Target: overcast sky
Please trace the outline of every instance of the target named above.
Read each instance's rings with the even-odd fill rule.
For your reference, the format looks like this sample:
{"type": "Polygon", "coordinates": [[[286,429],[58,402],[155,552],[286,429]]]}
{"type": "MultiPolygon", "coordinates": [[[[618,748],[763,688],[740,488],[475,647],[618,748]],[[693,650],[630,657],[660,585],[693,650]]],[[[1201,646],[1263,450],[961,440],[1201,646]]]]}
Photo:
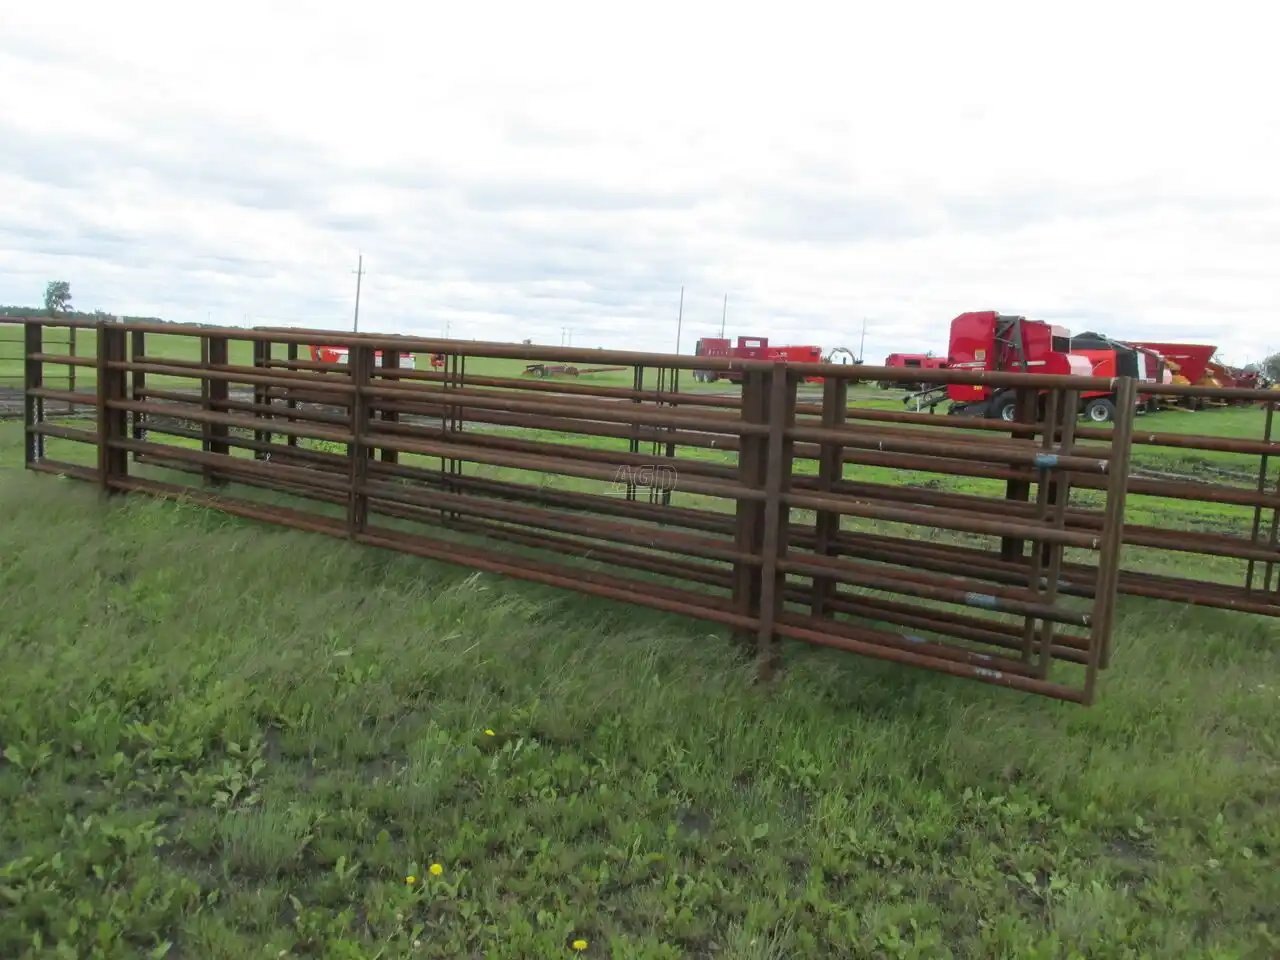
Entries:
{"type": "Polygon", "coordinates": [[[0,22],[0,302],[38,304],[48,279],[70,280],[77,307],[192,321],[350,325],[357,252],[365,254],[361,328],[556,343],[572,327],[574,345],[673,349],[680,285],[686,286],[684,348],[719,329],[722,295],[729,293],[728,332],[857,349],[863,318],[868,318],[867,354],[946,348],[946,323],[963,310],[1001,309],[1122,337],[1214,341],[1234,363],[1280,348],[1280,85],[1275,18],[1264,4],[988,3],[806,5],[350,3],[326,13],[304,3],[2,3],[0,22]]]}

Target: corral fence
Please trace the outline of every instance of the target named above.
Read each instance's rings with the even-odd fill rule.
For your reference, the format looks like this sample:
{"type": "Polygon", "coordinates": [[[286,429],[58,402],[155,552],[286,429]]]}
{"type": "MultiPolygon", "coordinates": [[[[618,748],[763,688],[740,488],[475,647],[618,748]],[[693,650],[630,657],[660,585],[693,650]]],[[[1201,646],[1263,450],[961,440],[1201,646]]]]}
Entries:
{"type": "MultiPolygon", "coordinates": [[[[0,417],[10,414],[21,407],[25,378],[23,370],[26,356],[23,327],[0,323],[0,417]]],[[[77,325],[50,325],[45,328],[43,339],[46,348],[68,356],[78,357],[86,346],[92,349],[92,344],[85,344],[80,334],[82,329],[77,325]]],[[[46,383],[61,383],[72,394],[77,390],[77,366],[70,365],[45,373],[46,383]]],[[[75,406],[69,403],[61,412],[72,414],[76,412],[75,406]]]]}
{"type": "Polygon", "coordinates": [[[1099,671],[1108,665],[1117,591],[1273,614],[1280,611],[1274,574],[1279,493],[1268,478],[1274,396],[1219,390],[1223,400],[1267,404],[1264,438],[1248,440],[1135,432],[1139,384],[1132,380],[775,363],[299,330],[100,323],[93,358],[56,353],[42,340],[47,321],[23,320],[26,466],[96,483],[106,494],[125,491],[180,498],[242,516],[720,623],[751,646],[763,676],[775,670],[783,637],[1085,704],[1094,701],[1099,671]],[[852,396],[855,380],[920,380],[978,384],[1017,391],[1018,423],[907,413],[852,396]],[[1247,485],[1135,471],[1129,460],[1148,447],[1244,459],[1258,468],[1247,485]],[[1238,526],[1190,536],[1154,505],[1126,524],[1126,504],[1138,500],[1240,513],[1238,526]],[[624,367],[610,382],[564,382],[521,375],[526,363],[553,363],[624,367]],[[1106,391],[1117,397],[1117,420],[1108,430],[1076,425],[1081,391],[1106,391]],[[47,366],[93,366],[94,391],[70,391],[45,382],[47,366]],[[97,413],[96,429],[56,422],[45,403],[89,404],[97,413]],[[687,384],[694,369],[740,372],[741,390],[687,384]],[[318,343],[348,348],[344,363],[306,359],[305,346],[318,343]],[[404,353],[444,356],[442,368],[403,365],[404,353]],[[1157,559],[1152,569],[1126,562],[1138,550],[1157,559]],[[147,352],[162,334],[165,356],[147,352]]]}

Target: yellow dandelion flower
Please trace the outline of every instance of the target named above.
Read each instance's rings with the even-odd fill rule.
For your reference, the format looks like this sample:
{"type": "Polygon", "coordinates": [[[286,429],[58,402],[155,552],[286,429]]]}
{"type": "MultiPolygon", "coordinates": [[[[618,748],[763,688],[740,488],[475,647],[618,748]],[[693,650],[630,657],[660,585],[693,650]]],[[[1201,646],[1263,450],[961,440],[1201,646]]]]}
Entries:
{"type": "Polygon", "coordinates": [[[417,883],[417,877],[414,875],[409,875],[405,877],[405,883],[411,886],[417,883]]]}
{"type": "Polygon", "coordinates": [[[572,941],[571,946],[573,950],[581,952],[587,949],[588,945],[588,941],[584,939],[580,938],[572,941]]]}
{"type": "Polygon", "coordinates": [[[433,876],[438,877],[442,875],[444,871],[442,865],[438,863],[432,863],[429,868],[429,873],[433,876]]]}
{"type": "Polygon", "coordinates": [[[484,735],[492,737],[496,735],[494,730],[486,728],[484,731],[484,735]]]}

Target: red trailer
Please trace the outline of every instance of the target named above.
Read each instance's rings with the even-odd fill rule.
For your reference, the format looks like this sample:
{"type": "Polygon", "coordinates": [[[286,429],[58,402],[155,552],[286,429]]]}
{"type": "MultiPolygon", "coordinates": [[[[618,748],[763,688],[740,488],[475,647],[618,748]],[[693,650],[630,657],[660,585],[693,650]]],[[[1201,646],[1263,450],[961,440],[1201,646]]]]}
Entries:
{"type": "MultiPolygon", "coordinates": [[[[803,345],[771,346],[766,337],[745,337],[739,336],[735,345],[727,338],[700,338],[695,345],[695,356],[719,357],[748,360],[766,360],[796,363],[818,363],[823,360],[820,346],[803,345]]],[[[740,383],[742,373],[734,372],[702,371],[694,370],[694,378],[699,382],[712,382],[722,379],[740,383]]],[[[812,380],[821,378],[807,378],[812,380]]]]}
{"type": "MultiPolygon", "coordinates": [[[[883,366],[892,368],[941,369],[947,366],[947,357],[936,357],[930,354],[891,353],[886,358],[883,366]]],[[[886,381],[879,381],[877,385],[884,391],[894,386],[913,391],[924,389],[924,383],[909,383],[886,381]]]]}
{"type": "MultiPolygon", "coordinates": [[[[313,345],[308,348],[313,361],[335,364],[346,364],[348,360],[348,348],[344,346],[317,346],[313,345]]],[[[399,357],[399,368],[404,369],[415,369],[415,358],[413,354],[408,352],[400,352],[399,357]]],[[[382,366],[382,351],[376,350],[374,356],[374,362],[376,366],[382,366]]]]}

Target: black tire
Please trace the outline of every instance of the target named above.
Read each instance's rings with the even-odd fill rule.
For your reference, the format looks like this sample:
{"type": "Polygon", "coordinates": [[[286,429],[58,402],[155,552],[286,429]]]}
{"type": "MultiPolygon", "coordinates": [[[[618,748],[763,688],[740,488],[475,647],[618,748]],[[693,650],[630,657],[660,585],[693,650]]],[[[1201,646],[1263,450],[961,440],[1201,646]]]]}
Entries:
{"type": "Polygon", "coordinates": [[[1017,400],[1012,394],[993,398],[990,407],[990,417],[1007,422],[1014,422],[1017,415],[1017,400]]]}
{"type": "Polygon", "coordinates": [[[1104,397],[1092,398],[1086,405],[1083,411],[1085,418],[1094,423],[1108,423],[1114,421],[1116,410],[1114,403],[1108,398],[1104,397]]]}

